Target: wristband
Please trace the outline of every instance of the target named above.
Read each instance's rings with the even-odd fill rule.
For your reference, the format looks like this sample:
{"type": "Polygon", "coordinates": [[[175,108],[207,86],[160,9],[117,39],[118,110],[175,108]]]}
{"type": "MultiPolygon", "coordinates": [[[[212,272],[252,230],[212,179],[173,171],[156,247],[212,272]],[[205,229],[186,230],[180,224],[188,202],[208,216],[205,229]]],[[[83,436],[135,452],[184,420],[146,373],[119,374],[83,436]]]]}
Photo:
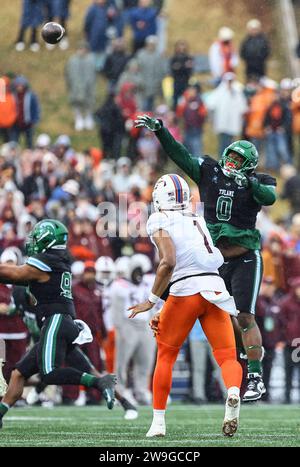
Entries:
{"type": "Polygon", "coordinates": [[[156,304],[160,298],[160,297],[156,295],[151,292],[149,295],[148,300],[151,303],[156,304]]]}

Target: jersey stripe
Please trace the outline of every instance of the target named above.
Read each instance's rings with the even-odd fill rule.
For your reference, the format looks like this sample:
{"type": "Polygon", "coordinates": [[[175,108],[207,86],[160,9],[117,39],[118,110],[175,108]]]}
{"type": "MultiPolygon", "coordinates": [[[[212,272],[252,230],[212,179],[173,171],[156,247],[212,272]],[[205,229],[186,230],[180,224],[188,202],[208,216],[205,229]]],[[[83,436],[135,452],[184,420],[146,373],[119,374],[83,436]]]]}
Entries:
{"type": "Polygon", "coordinates": [[[52,270],[50,267],[38,259],[36,258],[31,257],[27,260],[26,264],[28,264],[37,268],[45,272],[51,272],[52,270]]]}
{"type": "Polygon", "coordinates": [[[56,348],[56,337],[58,330],[62,317],[60,314],[55,314],[51,319],[51,323],[47,331],[47,335],[45,339],[45,349],[43,366],[44,368],[44,373],[46,374],[50,373],[53,369],[54,362],[55,358],[55,355],[52,355],[56,348]]]}
{"type": "Polygon", "coordinates": [[[259,250],[255,250],[254,252],[256,257],[256,266],[254,284],[251,303],[250,310],[251,314],[255,314],[255,308],[257,299],[259,292],[261,282],[262,274],[262,261],[261,256],[259,250]]]}

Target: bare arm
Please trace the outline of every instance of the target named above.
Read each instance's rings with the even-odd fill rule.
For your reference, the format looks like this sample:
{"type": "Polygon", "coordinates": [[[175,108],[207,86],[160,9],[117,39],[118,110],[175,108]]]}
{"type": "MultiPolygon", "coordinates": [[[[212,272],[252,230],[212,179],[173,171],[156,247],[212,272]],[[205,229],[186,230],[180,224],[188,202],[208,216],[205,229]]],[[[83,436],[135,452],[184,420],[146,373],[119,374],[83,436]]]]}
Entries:
{"type": "Polygon", "coordinates": [[[13,284],[22,284],[26,285],[32,281],[43,282],[47,282],[49,279],[49,274],[38,269],[32,266],[26,264],[21,266],[10,265],[6,264],[0,264],[0,283],[13,284]]]}
{"type": "MultiPolygon", "coordinates": [[[[158,249],[160,262],[157,269],[155,278],[152,290],[152,294],[153,294],[159,297],[163,294],[169,283],[176,263],[176,253],[174,244],[172,240],[167,231],[161,229],[153,234],[153,238],[156,244],[158,249]]],[[[154,303],[153,303],[148,300],[146,302],[136,305],[128,309],[132,311],[130,318],[134,317],[139,313],[147,311],[153,307],[154,303]]]]}
{"type": "Polygon", "coordinates": [[[176,264],[176,256],[175,247],[173,242],[168,233],[164,230],[160,230],[154,233],[153,238],[157,246],[160,260],[156,273],[154,284],[152,289],[152,293],[160,297],[163,293],[167,287],[170,281],[174,268],[176,264]]]}

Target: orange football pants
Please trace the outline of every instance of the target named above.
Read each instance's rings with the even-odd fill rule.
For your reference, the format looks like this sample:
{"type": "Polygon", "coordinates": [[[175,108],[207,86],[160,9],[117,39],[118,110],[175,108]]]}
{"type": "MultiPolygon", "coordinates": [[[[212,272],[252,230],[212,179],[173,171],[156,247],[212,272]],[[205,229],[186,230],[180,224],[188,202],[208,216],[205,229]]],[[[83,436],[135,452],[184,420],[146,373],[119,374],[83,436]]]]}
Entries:
{"type": "Polygon", "coordinates": [[[156,338],[158,348],[156,365],[153,380],[153,408],[159,410],[165,410],[168,396],[171,389],[172,381],[172,370],[179,351],[181,347],[198,318],[204,332],[213,350],[214,357],[221,369],[224,383],[227,388],[234,386],[240,388],[242,379],[242,368],[237,359],[234,332],[229,314],[219,308],[205,299],[198,293],[194,295],[185,297],[178,297],[170,295],[164,305],[161,313],[158,328],[158,334],[156,338]]]}

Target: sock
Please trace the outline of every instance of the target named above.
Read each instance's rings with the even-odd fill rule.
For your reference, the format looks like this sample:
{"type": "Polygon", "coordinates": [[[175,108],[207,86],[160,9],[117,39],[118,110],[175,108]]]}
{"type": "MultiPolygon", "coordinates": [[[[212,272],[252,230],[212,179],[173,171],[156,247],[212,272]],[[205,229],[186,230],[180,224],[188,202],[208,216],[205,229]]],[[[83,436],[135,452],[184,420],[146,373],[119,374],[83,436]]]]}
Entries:
{"type": "Polygon", "coordinates": [[[238,396],[239,398],[240,394],[240,390],[237,386],[233,386],[229,388],[228,389],[228,397],[232,396],[233,395],[238,396]]]}
{"type": "Polygon", "coordinates": [[[85,373],[83,373],[80,380],[80,385],[82,385],[86,387],[93,387],[94,384],[97,379],[95,376],[85,373]]]}
{"type": "Polygon", "coordinates": [[[248,359],[248,374],[251,373],[259,373],[261,376],[262,372],[262,365],[260,360],[253,360],[249,361],[248,359]]]}
{"type": "Polygon", "coordinates": [[[165,410],[158,410],[154,409],[153,412],[153,423],[164,424],[165,422],[165,410]]]}
{"type": "Polygon", "coordinates": [[[1,418],[6,414],[10,407],[8,404],[1,402],[0,403],[0,418],[1,418]]]}

